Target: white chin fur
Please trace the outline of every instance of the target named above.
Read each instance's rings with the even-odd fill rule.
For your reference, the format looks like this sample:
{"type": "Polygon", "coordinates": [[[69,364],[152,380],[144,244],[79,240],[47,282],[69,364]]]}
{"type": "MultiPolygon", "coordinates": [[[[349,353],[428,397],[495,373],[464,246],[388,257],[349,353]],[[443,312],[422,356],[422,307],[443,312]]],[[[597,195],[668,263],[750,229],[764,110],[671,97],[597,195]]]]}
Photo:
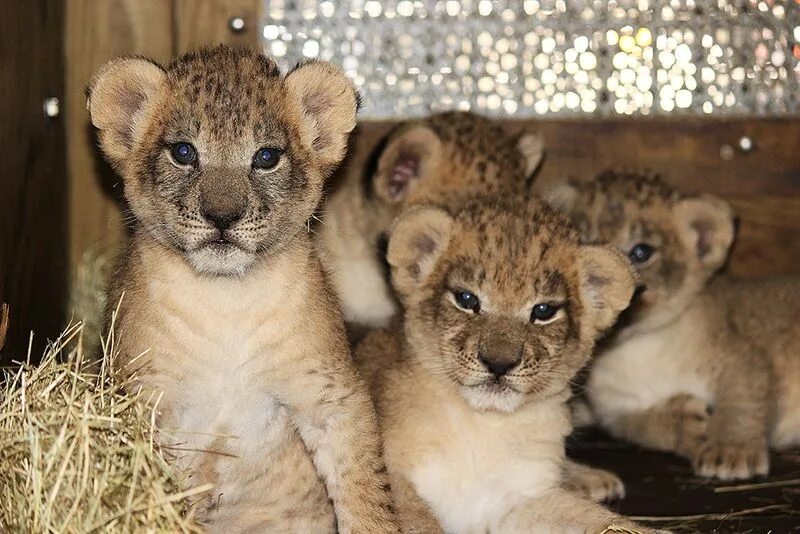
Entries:
{"type": "Polygon", "coordinates": [[[470,407],[476,410],[487,411],[497,411],[506,413],[510,413],[516,410],[522,403],[525,396],[521,393],[512,390],[508,390],[500,392],[494,391],[490,391],[479,388],[472,387],[470,388],[462,388],[462,394],[470,407]]]}
{"type": "Polygon", "coordinates": [[[219,276],[239,276],[245,273],[248,268],[255,262],[256,256],[237,247],[229,246],[222,249],[211,246],[207,246],[187,253],[187,258],[194,269],[203,274],[219,276]]]}

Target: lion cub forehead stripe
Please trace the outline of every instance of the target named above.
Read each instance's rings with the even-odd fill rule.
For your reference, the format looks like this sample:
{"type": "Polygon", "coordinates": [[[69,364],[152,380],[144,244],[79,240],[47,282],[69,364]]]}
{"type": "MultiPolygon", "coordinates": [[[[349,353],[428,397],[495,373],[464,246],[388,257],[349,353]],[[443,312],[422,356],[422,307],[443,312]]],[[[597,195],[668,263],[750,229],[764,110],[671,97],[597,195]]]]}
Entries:
{"type": "Polygon", "coordinates": [[[252,128],[254,138],[263,137],[267,132],[286,128],[277,121],[282,100],[277,92],[282,78],[277,64],[271,59],[253,51],[223,47],[202,49],[175,60],[167,68],[167,75],[173,88],[173,97],[180,101],[181,106],[178,110],[182,114],[190,113],[200,117],[202,123],[217,135],[227,133],[238,136],[244,135],[246,128],[252,128]]]}

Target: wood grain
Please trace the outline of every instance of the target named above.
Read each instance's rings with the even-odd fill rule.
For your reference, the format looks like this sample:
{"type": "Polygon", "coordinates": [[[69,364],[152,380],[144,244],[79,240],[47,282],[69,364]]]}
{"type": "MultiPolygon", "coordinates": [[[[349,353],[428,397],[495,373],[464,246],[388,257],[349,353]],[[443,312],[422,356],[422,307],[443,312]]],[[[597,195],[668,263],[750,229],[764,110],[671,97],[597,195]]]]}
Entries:
{"type": "Polygon", "coordinates": [[[253,48],[259,47],[259,12],[260,0],[175,0],[175,25],[177,53],[182,53],[202,46],[219,43],[224,43],[234,46],[253,48]],[[245,23],[243,31],[236,33],[229,28],[229,20],[234,17],[241,17],[245,23]]]}
{"type": "Polygon", "coordinates": [[[33,355],[40,354],[48,337],[53,338],[61,331],[67,288],[67,218],[64,126],[63,117],[46,117],[43,111],[44,97],[63,97],[62,33],[63,3],[44,0],[31,0],[24,2],[0,2],[0,30],[3,36],[0,48],[0,138],[3,154],[0,170],[0,302],[8,303],[15,316],[8,322],[8,307],[3,310],[2,317],[6,330],[5,346],[0,363],[7,364],[13,359],[21,360],[26,357],[30,330],[35,330],[33,355]]]}
{"type": "Polygon", "coordinates": [[[122,185],[119,178],[105,162],[97,149],[95,134],[91,127],[85,104],[85,90],[97,69],[108,60],[121,55],[144,55],[166,63],[173,56],[173,2],[166,0],[71,0],[66,3],[65,46],[66,74],[66,122],[67,126],[70,222],[70,253],[73,269],[86,251],[93,248],[113,246],[122,234],[119,203],[122,193],[122,185]]]}
{"type": "Polygon", "coordinates": [[[0,303],[0,351],[2,350],[5,343],[6,338],[9,325],[9,319],[10,309],[8,303],[0,303]]]}

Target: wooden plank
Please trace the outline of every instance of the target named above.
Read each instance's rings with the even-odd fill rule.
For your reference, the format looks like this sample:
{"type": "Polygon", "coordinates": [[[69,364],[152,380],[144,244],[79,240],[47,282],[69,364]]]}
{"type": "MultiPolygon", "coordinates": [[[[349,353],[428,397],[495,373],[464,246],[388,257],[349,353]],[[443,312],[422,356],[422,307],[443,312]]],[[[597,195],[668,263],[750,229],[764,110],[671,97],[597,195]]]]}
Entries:
{"type": "Polygon", "coordinates": [[[61,331],[67,287],[67,223],[64,125],[62,116],[47,117],[42,109],[45,97],[63,97],[62,41],[63,3],[44,0],[31,0],[24,2],[0,2],[0,30],[4,38],[0,50],[0,118],[0,145],[4,150],[0,174],[0,301],[10,305],[2,309],[1,329],[6,329],[6,339],[0,363],[9,364],[12,359],[22,360],[26,357],[30,330],[36,331],[33,356],[40,355],[46,339],[55,337],[61,331]],[[15,314],[9,322],[9,309],[15,314]]]}
{"type": "Polygon", "coordinates": [[[783,196],[758,195],[743,197],[726,197],[732,204],[739,219],[737,238],[733,248],[729,270],[735,275],[745,277],[800,273],[800,198],[800,190],[794,194],[783,196]]]}
{"type": "Polygon", "coordinates": [[[2,350],[5,343],[9,325],[9,314],[10,310],[8,304],[4,303],[0,303],[0,351],[2,350]]]}
{"type": "Polygon", "coordinates": [[[70,253],[73,270],[87,249],[112,246],[120,239],[122,225],[119,206],[122,190],[120,179],[104,161],[96,146],[96,139],[85,107],[85,89],[95,71],[108,60],[121,55],[144,55],[166,63],[173,56],[173,6],[171,0],[71,0],[66,3],[65,46],[66,76],[66,117],[67,125],[70,221],[70,253]]]}
{"type": "Polygon", "coordinates": [[[175,0],[175,20],[177,52],[182,53],[206,45],[224,43],[234,46],[253,48],[259,47],[259,24],[260,0],[175,0]],[[241,18],[244,23],[243,29],[239,31],[232,30],[229,23],[235,17],[241,18]]]}
{"type": "Polygon", "coordinates": [[[541,184],[569,177],[584,177],[608,168],[655,171],[683,189],[711,191],[723,195],[764,194],[780,195],[800,191],[800,118],[743,119],[703,118],[653,119],[553,120],[509,122],[509,127],[517,129],[526,126],[540,130],[545,138],[547,150],[546,161],[539,178],[541,184]],[[735,148],[742,137],[749,137],[754,143],[754,149],[746,153],[735,148]],[[721,159],[720,152],[725,144],[734,150],[731,160],[721,159]]]}

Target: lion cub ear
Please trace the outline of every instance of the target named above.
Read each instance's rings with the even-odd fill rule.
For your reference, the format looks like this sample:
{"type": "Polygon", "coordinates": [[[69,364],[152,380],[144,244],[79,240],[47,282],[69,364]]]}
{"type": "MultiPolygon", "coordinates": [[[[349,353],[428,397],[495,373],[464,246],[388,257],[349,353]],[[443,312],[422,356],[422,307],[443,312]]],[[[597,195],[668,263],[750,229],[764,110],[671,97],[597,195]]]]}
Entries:
{"type": "Polygon", "coordinates": [[[556,184],[545,190],[542,194],[542,200],[551,207],[560,212],[565,214],[570,215],[574,209],[578,196],[578,190],[576,186],[568,182],[556,184]]]}
{"type": "Polygon", "coordinates": [[[339,164],[345,155],[349,133],[355,128],[359,100],[355,88],[351,82],[339,68],[329,63],[321,61],[309,61],[300,64],[286,76],[285,81],[288,91],[300,104],[303,114],[300,122],[301,142],[315,154],[324,166],[331,168],[339,164]]]}
{"type": "Polygon", "coordinates": [[[429,127],[422,125],[416,125],[402,130],[390,136],[386,145],[379,157],[375,174],[373,178],[373,186],[376,196],[385,202],[392,204],[402,202],[417,185],[422,180],[433,172],[437,165],[441,156],[442,146],[440,139],[429,127]]]}
{"type": "Polygon", "coordinates": [[[597,331],[602,331],[612,326],[621,312],[628,307],[634,294],[636,285],[636,277],[634,269],[628,260],[617,250],[608,246],[588,245],[580,247],[578,265],[581,286],[580,291],[591,323],[597,331]]]}
{"type": "Polygon", "coordinates": [[[387,260],[392,268],[393,282],[396,290],[403,295],[409,295],[424,282],[434,269],[437,260],[449,244],[454,219],[445,210],[434,207],[418,207],[407,211],[396,220],[390,232],[387,255],[387,260]]]}
{"type": "Polygon", "coordinates": [[[545,149],[544,139],[537,131],[525,130],[516,139],[517,148],[524,158],[525,164],[524,172],[526,177],[531,177],[540,165],[544,159],[545,149]]]}
{"type": "Polygon", "coordinates": [[[166,74],[162,67],[146,59],[132,58],[119,58],[106,63],[93,78],[87,91],[87,108],[90,114],[92,124],[98,129],[101,148],[113,164],[119,165],[128,156],[139,128],[147,102],[166,87],[166,74]]]}
{"type": "Polygon", "coordinates": [[[709,195],[702,195],[697,197],[682,200],[673,207],[673,211],[678,228],[679,235],[689,249],[695,252],[702,265],[711,270],[715,270],[721,267],[725,262],[734,238],[735,230],[733,210],[728,203],[716,197],[709,195]]]}

